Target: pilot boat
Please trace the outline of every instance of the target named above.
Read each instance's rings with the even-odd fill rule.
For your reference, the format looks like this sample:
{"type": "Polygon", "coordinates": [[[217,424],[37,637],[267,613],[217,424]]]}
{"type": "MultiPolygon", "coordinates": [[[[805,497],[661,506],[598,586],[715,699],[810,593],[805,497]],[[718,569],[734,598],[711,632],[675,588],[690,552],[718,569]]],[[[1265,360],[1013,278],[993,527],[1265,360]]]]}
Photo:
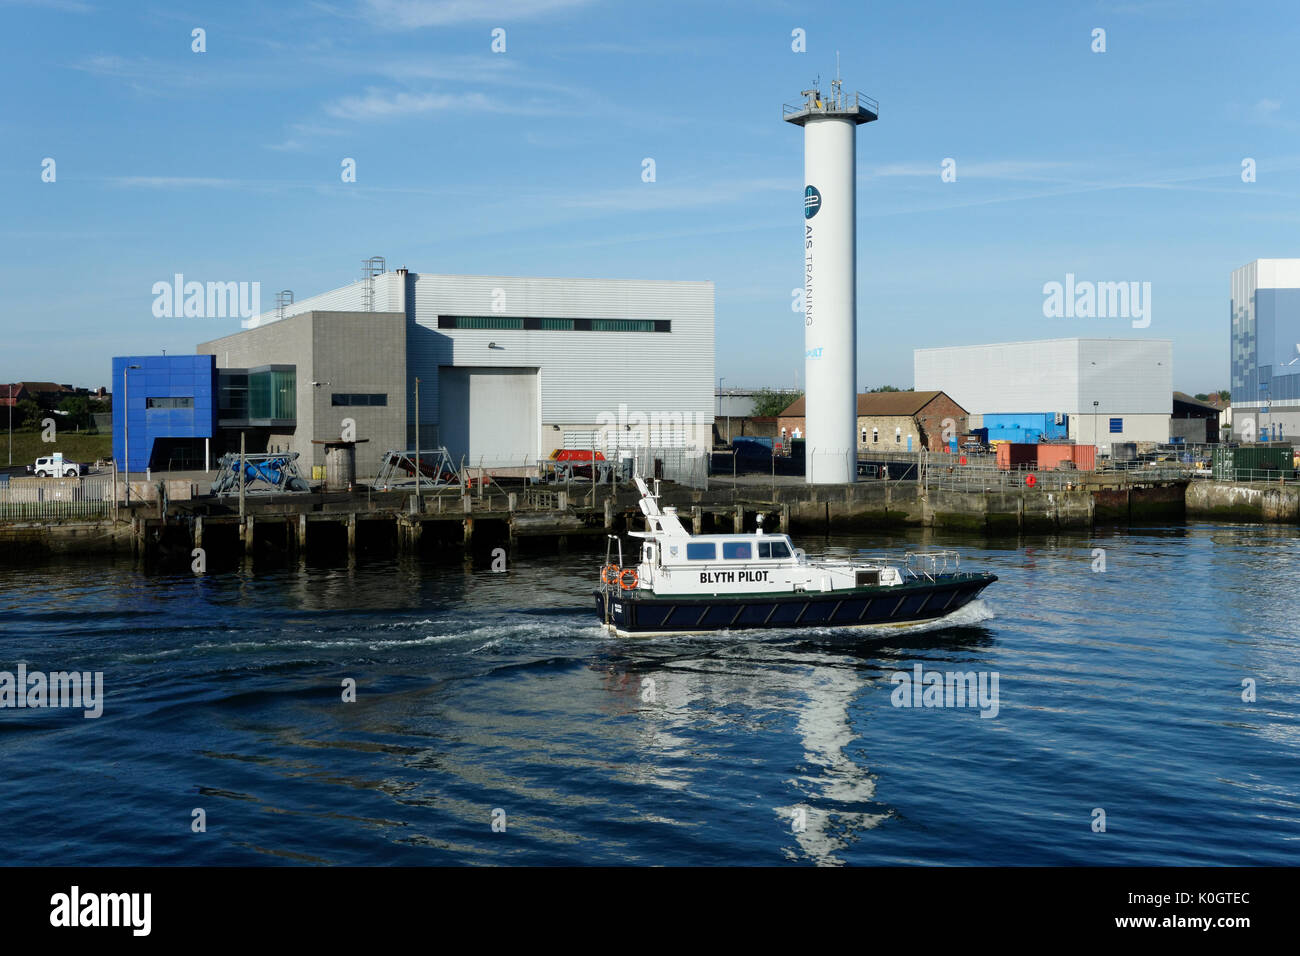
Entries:
{"type": "Polygon", "coordinates": [[[634,476],[647,529],[628,533],[641,540],[638,564],[623,567],[620,541],[617,564],[607,552],[595,596],[597,613],[604,627],[621,636],[706,632],[716,630],[826,628],[891,625],[943,618],[969,603],[998,578],[993,573],[960,571],[955,551],[907,553],[902,557],[868,557],[858,561],[812,560],[784,534],[764,533],[761,518],[756,533],[695,535],[686,530],[673,507],[659,507],[658,481],[653,495],[642,477],[634,476]]]}

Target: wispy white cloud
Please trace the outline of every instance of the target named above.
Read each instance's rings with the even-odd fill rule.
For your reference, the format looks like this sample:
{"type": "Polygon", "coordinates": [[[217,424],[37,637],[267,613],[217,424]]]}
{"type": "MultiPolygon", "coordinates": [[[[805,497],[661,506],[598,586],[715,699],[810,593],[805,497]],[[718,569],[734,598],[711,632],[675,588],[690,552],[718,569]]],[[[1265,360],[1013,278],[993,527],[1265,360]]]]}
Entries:
{"type": "Polygon", "coordinates": [[[388,92],[370,87],[363,96],[346,96],[326,105],[325,110],[329,115],[345,120],[380,120],[394,117],[452,110],[503,111],[499,105],[481,93],[457,94],[427,92],[419,93],[402,91],[388,92]]]}
{"type": "Polygon", "coordinates": [[[492,3],[481,0],[363,0],[362,13],[374,26],[384,29],[406,29],[474,22],[493,21],[505,23],[561,13],[590,4],[593,0],[496,0],[492,3]]]}
{"type": "Polygon", "coordinates": [[[1105,2],[1097,4],[1101,12],[1145,16],[1158,16],[1166,14],[1174,14],[1181,18],[1196,16],[1206,12],[1211,0],[1116,0],[1116,2],[1105,2]]]}
{"type": "Polygon", "coordinates": [[[94,12],[95,8],[90,4],[74,0],[0,0],[0,6],[25,6],[42,8],[61,12],[84,13],[94,12]]]}
{"type": "MultiPolygon", "coordinates": [[[[874,204],[860,211],[860,215],[869,217],[938,212],[956,209],[1065,197],[1093,193],[1127,190],[1140,190],[1210,194],[1241,195],[1242,188],[1249,188],[1251,196],[1273,195],[1283,199],[1293,200],[1298,198],[1283,191],[1267,191],[1254,185],[1245,187],[1238,182],[1239,168],[1231,163],[1206,165],[1171,171],[1161,176],[1116,176],[1112,178],[1082,178],[1034,179],[1024,176],[1024,182],[1047,183],[1047,188],[991,193],[969,194],[952,191],[953,187],[945,185],[939,194],[953,197],[948,201],[931,201],[919,203],[874,204]]],[[[1283,157],[1268,162],[1271,170],[1296,168],[1295,157],[1283,157]]],[[[937,164],[928,167],[928,175],[938,181],[937,164]]],[[[965,169],[959,165],[958,172],[960,183],[965,169]]]]}
{"type": "Polygon", "coordinates": [[[600,191],[579,190],[558,200],[557,205],[608,212],[640,212],[677,209],[738,202],[758,193],[792,191],[789,179],[774,179],[729,180],[670,186],[656,182],[631,185],[627,187],[600,191]]]}
{"type": "MultiPolygon", "coordinates": [[[[1048,179],[1054,181],[1063,181],[1060,176],[1050,176],[1045,174],[1058,173],[1070,167],[1065,162],[1022,160],[973,161],[967,162],[957,157],[956,170],[959,179],[978,178],[1020,180],[1048,179]]],[[[869,177],[903,177],[938,178],[940,173],[940,160],[889,164],[865,170],[864,174],[869,177]]]]}
{"type": "Polygon", "coordinates": [[[343,120],[370,121],[438,112],[468,112],[542,116],[553,115],[560,110],[559,106],[549,106],[532,99],[514,99],[491,97],[479,92],[394,91],[371,87],[362,95],[345,96],[325,105],[324,110],[328,115],[343,120]]]}
{"type": "Polygon", "coordinates": [[[276,151],[297,151],[306,149],[310,146],[307,140],[333,137],[343,135],[344,131],[340,129],[307,123],[295,123],[290,125],[288,138],[279,143],[266,145],[266,148],[276,151]]]}
{"type": "Polygon", "coordinates": [[[107,181],[114,185],[132,187],[177,188],[209,187],[226,188],[238,188],[254,185],[247,180],[206,177],[133,176],[120,176],[118,177],[108,177],[107,181]]]}
{"type": "MultiPolygon", "coordinates": [[[[547,93],[582,99],[588,105],[598,97],[596,91],[570,83],[559,83],[547,78],[534,69],[526,68],[517,61],[498,56],[481,56],[464,55],[437,58],[393,59],[384,58],[377,62],[371,58],[349,64],[359,73],[382,76],[402,84],[432,83],[448,83],[463,87],[487,86],[526,89],[532,94],[547,93]]],[[[332,61],[337,70],[337,61],[332,61]]]]}
{"type": "Polygon", "coordinates": [[[175,62],[167,62],[146,58],[129,58],[114,54],[95,54],[70,64],[70,68],[96,76],[119,81],[139,93],[156,96],[176,96],[182,91],[210,87],[227,87],[266,88],[275,81],[274,77],[261,72],[247,69],[215,71],[199,68],[196,57],[175,62]]]}
{"type": "Polygon", "coordinates": [[[1244,118],[1251,123],[1286,130],[1294,130],[1300,125],[1283,111],[1283,103],[1280,99],[1268,98],[1261,98],[1244,111],[1244,118]]]}

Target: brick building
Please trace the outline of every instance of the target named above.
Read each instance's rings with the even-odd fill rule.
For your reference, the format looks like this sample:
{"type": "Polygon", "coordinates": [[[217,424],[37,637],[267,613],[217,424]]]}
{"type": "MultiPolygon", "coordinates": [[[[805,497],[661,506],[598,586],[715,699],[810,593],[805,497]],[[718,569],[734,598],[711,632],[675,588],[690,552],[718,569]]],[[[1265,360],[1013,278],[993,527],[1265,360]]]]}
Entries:
{"type": "MultiPolygon", "coordinates": [[[[967,430],[967,412],[942,391],[882,392],[865,393],[857,395],[857,415],[859,446],[861,450],[878,449],[907,450],[910,441],[913,450],[923,446],[936,451],[944,450],[944,421],[952,419],[954,436],[959,439],[967,430]]],[[[791,437],[797,428],[802,436],[807,434],[804,397],[800,397],[778,416],[778,428],[791,437]]]]}

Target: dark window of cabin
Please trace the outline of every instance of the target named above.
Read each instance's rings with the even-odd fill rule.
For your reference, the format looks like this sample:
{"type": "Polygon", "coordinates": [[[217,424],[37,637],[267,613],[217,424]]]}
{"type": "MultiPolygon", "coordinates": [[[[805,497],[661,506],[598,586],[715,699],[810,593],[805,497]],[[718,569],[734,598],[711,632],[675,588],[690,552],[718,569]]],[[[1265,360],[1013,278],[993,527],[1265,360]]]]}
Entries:
{"type": "Polygon", "coordinates": [[[752,543],[748,541],[742,542],[723,542],[723,556],[726,559],[741,560],[747,560],[752,558],[753,554],[752,547],[752,543]]]}
{"type": "Polygon", "coordinates": [[[879,585],[880,573],[877,569],[870,571],[860,571],[856,572],[856,586],[861,587],[879,585]]]}
{"type": "Polygon", "coordinates": [[[692,542],[687,544],[687,560],[714,560],[716,557],[716,546],[714,542],[692,542]]]}
{"type": "Polygon", "coordinates": [[[787,544],[783,541],[776,541],[771,543],[771,557],[775,559],[782,559],[791,557],[791,552],[787,544]]]}

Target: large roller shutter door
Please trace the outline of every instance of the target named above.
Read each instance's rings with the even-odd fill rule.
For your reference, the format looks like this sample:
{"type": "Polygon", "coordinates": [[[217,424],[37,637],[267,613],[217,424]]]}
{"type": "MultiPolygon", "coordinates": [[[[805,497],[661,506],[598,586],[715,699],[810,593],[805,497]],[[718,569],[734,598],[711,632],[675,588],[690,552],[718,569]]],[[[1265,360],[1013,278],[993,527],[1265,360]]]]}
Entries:
{"type": "Polygon", "coordinates": [[[440,411],[440,434],[454,461],[459,463],[463,454],[466,466],[502,467],[534,464],[537,457],[537,369],[441,367],[439,377],[440,411]]]}

